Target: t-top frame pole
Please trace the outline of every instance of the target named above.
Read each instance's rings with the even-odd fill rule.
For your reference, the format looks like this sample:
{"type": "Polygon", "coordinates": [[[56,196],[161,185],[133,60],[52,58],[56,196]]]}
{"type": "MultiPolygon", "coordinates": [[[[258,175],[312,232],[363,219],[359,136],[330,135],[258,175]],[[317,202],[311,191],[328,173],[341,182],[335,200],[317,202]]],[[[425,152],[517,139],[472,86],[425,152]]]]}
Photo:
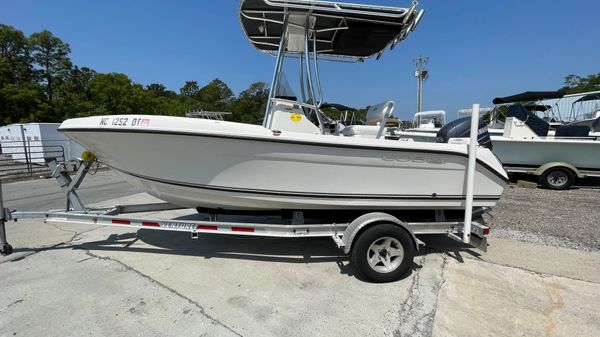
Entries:
{"type": "Polygon", "coordinates": [[[286,12],[284,16],[282,34],[280,42],[278,49],[277,58],[275,69],[272,80],[267,101],[265,115],[263,121],[263,127],[267,128],[270,123],[271,107],[271,103],[277,86],[280,78],[283,61],[285,54],[285,50],[287,42],[287,35],[289,14],[286,12]]]}
{"type": "MultiPolygon", "coordinates": [[[[309,98],[311,102],[310,102],[314,107],[314,111],[318,121],[320,134],[324,134],[324,127],[322,119],[319,110],[319,108],[322,102],[317,102],[317,100],[313,80],[311,74],[311,65],[309,44],[310,32],[310,20],[311,16],[307,14],[306,22],[304,42],[304,47],[306,56],[305,60],[306,64],[306,72],[309,98]]],[[[313,33],[313,53],[314,65],[316,66],[317,62],[316,39],[316,30],[313,33]]],[[[318,76],[318,69],[316,69],[316,76],[318,76]]],[[[319,91],[320,89],[320,82],[319,84],[319,91]]]]}

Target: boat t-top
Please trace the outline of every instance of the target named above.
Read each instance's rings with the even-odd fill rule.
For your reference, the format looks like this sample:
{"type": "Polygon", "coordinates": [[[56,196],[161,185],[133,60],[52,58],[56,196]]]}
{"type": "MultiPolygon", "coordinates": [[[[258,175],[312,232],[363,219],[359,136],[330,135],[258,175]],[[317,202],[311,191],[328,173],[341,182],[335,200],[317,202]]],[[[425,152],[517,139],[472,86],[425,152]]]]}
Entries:
{"type": "MultiPolygon", "coordinates": [[[[217,120],[148,115],[116,115],[69,119],[61,125],[60,130],[93,152],[99,160],[120,173],[132,184],[152,195],[178,206],[209,210],[242,211],[291,210],[295,211],[426,210],[459,210],[465,207],[465,186],[468,151],[464,144],[404,142],[386,139],[384,130],[387,119],[393,115],[394,101],[371,105],[367,114],[368,137],[349,136],[333,131],[338,126],[320,110],[325,101],[319,75],[320,61],[328,60],[364,62],[371,58],[379,59],[387,48],[392,49],[410,35],[424,15],[415,0],[409,8],[400,8],[318,1],[284,0],[241,0],[239,18],[243,29],[252,46],[276,57],[275,67],[262,126],[217,120]],[[285,61],[298,66],[300,98],[291,90],[283,70],[285,61]]],[[[488,149],[477,150],[473,207],[493,207],[503,193],[507,178],[500,162],[488,149]]]]}

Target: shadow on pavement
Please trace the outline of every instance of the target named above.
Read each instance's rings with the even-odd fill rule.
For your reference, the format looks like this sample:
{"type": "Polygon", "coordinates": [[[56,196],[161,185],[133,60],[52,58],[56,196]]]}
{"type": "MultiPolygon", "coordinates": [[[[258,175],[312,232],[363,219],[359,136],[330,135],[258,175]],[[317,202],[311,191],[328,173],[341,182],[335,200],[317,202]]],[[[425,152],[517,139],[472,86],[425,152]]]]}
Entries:
{"type": "Polygon", "coordinates": [[[455,260],[460,263],[464,262],[463,254],[467,254],[477,259],[481,259],[481,254],[479,250],[467,244],[455,240],[445,235],[429,235],[421,238],[426,244],[426,246],[421,248],[418,255],[424,255],[432,253],[441,253],[455,260]]]}
{"type": "MultiPolygon", "coordinates": [[[[71,246],[56,246],[44,248],[17,248],[15,252],[33,253],[46,250],[69,249],[82,249],[98,251],[147,253],[152,254],[164,254],[202,257],[208,259],[232,259],[268,262],[301,264],[326,263],[336,263],[342,275],[354,277],[363,282],[368,282],[349,261],[349,256],[335,246],[330,238],[270,238],[209,234],[199,235],[198,239],[190,239],[189,233],[148,230],[142,229],[135,233],[117,234],[111,234],[104,240],[79,243],[74,242],[71,246]],[[148,246],[134,245],[138,241],[144,242],[148,246]]],[[[462,263],[463,259],[462,254],[467,254],[479,258],[480,254],[471,247],[451,239],[443,235],[429,235],[420,238],[428,244],[417,252],[416,257],[434,253],[442,253],[462,263]]],[[[424,266],[414,263],[411,269],[402,279],[406,278],[424,266]]]]}

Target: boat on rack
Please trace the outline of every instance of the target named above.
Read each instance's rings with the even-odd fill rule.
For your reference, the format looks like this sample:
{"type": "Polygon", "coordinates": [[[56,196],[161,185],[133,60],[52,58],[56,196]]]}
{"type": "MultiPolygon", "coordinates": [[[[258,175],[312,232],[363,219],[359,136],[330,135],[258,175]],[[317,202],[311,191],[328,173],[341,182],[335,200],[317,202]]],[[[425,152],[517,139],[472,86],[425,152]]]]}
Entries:
{"type": "MultiPolygon", "coordinates": [[[[178,206],[230,210],[455,210],[465,208],[465,186],[468,151],[464,144],[402,142],[385,138],[385,122],[393,114],[394,105],[391,101],[371,106],[368,115],[370,137],[344,136],[344,132],[330,132],[331,122],[321,110],[324,101],[319,76],[319,60],[363,61],[381,57],[386,47],[392,49],[415,29],[423,14],[415,0],[410,8],[401,8],[302,0],[242,0],[238,14],[245,34],[255,49],[276,56],[276,64],[263,125],[253,125],[216,120],[144,115],[116,115],[69,119],[61,125],[60,130],[93,152],[100,161],[123,174],[129,182],[148,193],[178,206]],[[283,74],[283,63],[291,58],[300,68],[300,98],[295,97],[283,74]]],[[[500,162],[487,148],[477,151],[473,207],[493,207],[503,193],[508,178],[500,162]]]]}

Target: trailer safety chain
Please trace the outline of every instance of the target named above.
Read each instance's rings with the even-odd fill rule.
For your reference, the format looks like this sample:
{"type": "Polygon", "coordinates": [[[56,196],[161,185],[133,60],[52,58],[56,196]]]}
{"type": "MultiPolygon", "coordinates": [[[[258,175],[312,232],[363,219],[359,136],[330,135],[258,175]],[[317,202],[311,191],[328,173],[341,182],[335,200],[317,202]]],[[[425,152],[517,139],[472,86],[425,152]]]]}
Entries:
{"type": "Polygon", "coordinates": [[[91,165],[90,170],[87,174],[91,176],[95,175],[98,171],[101,165],[101,162],[97,161],[99,160],[94,159],[93,162],[92,167],[91,165]]]}

